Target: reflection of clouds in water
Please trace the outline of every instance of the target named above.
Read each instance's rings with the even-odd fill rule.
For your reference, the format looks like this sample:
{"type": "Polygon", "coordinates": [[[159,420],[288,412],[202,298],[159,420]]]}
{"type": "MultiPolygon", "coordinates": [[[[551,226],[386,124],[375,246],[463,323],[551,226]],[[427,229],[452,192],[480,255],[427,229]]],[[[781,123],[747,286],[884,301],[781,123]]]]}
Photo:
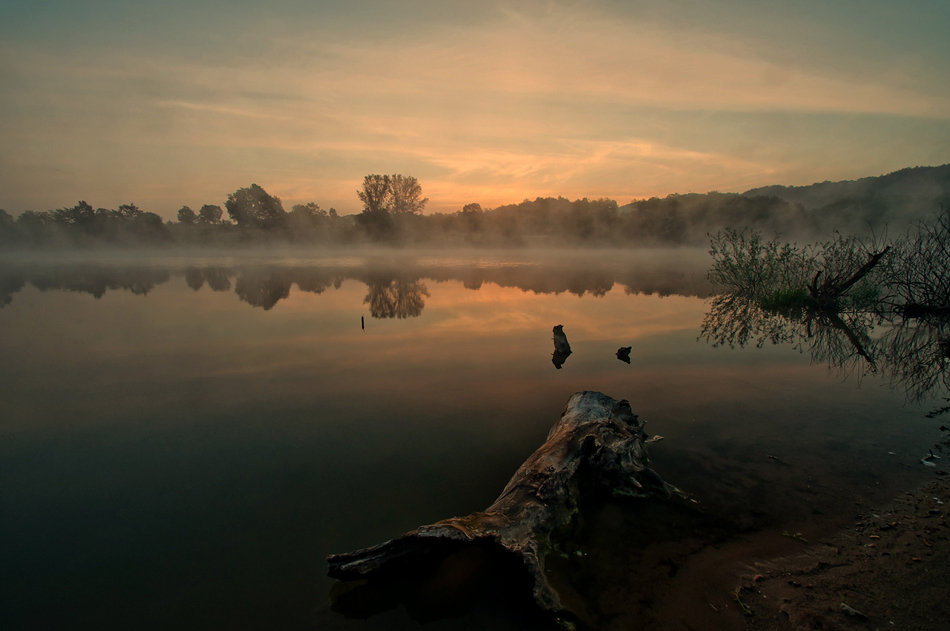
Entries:
{"type": "Polygon", "coordinates": [[[801,352],[809,354],[813,362],[829,366],[844,376],[855,376],[859,379],[866,374],[880,373],[886,377],[894,387],[903,390],[910,401],[919,402],[929,397],[946,396],[950,391],[950,358],[946,351],[950,338],[950,318],[933,318],[916,320],[887,318],[878,313],[862,312],[823,313],[806,310],[782,312],[764,310],[753,300],[732,294],[722,294],[712,299],[702,325],[701,336],[714,347],[725,346],[733,348],[751,345],[760,348],[766,344],[788,344],[801,352]],[[876,335],[875,328],[883,328],[883,332],[876,335]]]}

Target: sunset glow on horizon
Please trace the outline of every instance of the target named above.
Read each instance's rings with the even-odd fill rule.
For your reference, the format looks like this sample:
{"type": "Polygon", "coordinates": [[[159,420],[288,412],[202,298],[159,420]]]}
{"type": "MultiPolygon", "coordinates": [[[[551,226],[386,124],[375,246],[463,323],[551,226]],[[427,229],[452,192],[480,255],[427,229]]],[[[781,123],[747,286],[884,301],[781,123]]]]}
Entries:
{"type": "Polygon", "coordinates": [[[779,3],[724,0],[717,2],[528,1],[479,3],[279,0],[268,4],[210,1],[133,4],[116,0],[35,3],[13,0],[0,6],[0,207],[12,214],[71,206],[82,199],[99,208],[131,202],[171,220],[182,205],[222,204],[234,190],[256,182],[289,206],[312,201],[345,215],[361,211],[356,191],[368,173],[415,175],[430,201],[426,212],[453,212],[474,201],[486,208],[546,196],[613,198],[621,204],[640,198],[690,192],[736,192],[772,184],[798,185],[879,175],[907,167],[950,163],[950,5],[938,0],[779,3]]]}

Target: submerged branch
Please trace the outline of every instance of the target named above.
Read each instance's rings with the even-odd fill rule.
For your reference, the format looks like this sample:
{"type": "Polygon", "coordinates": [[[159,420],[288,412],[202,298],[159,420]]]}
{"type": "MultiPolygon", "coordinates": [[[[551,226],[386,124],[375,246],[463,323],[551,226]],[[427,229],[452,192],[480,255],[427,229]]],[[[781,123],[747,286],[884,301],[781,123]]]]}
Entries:
{"type": "Polygon", "coordinates": [[[839,276],[829,277],[827,276],[820,286],[818,281],[824,270],[819,270],[815,275],[813,280],[808,289],[810,295],[820,310],[829,311],[837,311],[840,307],[840,300],[843,295],[869,273],[891,249],[890,245],[879,252],[872,254],[864,265],[856,271],[845,281],[839,283],[839,276]]]}

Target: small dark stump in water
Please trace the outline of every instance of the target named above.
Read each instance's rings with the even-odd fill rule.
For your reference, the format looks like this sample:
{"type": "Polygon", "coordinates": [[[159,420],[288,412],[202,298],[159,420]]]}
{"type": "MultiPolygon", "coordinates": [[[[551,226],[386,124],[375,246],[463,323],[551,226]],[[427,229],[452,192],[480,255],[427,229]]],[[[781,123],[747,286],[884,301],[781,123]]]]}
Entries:
{"type": "Polygon", "coordinates": [[[618,359],[628,364],[631,364],[630,354],[633,348],[628,346],[629,347],[622,347],[617,350],[616,355],[618,359]]]}
{"type": "Polygon", "coordinates": [[[563,325],[558,325],[553,327],[553,338],[555,351],[552,356],[552,361],[556,368],[560,369],[568,357],[572,352],[571,348],[563,329],[563,325]]]}
{"type": "Polygon", "coordinates": [[[571,348],[563,329],[563,325],[558,325],[553,327],[553,336],[555,351],[567,354],[571,354],[571,348]]]}

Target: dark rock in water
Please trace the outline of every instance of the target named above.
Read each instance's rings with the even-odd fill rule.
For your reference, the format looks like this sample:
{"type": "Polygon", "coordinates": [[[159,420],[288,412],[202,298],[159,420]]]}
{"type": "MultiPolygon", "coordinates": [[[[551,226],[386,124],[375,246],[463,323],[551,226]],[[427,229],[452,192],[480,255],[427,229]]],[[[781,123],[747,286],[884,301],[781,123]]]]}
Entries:
{"type": "Polygon", "coordinates": [[[622,347],[617,350],[616,355],[619,360],[623,361],[628,364],[631,364],[630,354],[633,348],[628,346],[629,347],[622,347]]]}

